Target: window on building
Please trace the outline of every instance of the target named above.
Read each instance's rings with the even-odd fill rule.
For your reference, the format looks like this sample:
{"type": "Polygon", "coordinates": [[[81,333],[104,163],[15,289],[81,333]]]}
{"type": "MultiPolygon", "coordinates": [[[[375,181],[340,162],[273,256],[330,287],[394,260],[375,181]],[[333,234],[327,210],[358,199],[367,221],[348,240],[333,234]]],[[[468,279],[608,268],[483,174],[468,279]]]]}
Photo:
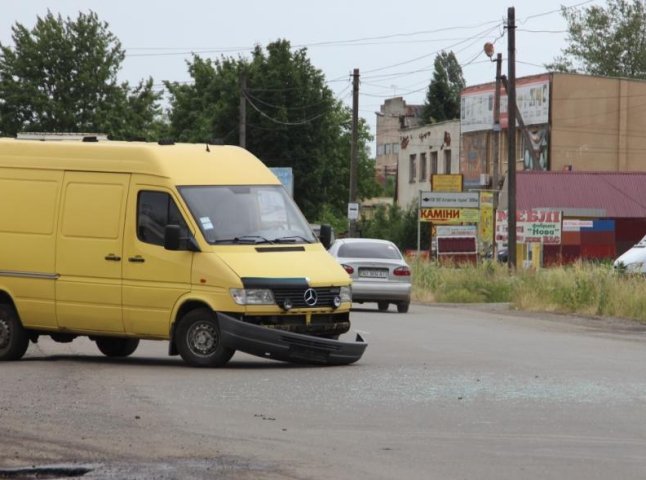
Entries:
{"type": "Polygon", "coordinates": [[[400,144],[398,143],[393,143],[392,148],[392,150],[394,154],[398,154],[400,150],[400,144]]]}
{"type": "Polygon", "coordinates": [[[384,154],[384,144],[378,144],[377,147],[377,156],[383,156],[384,154]]]}
{"type": "Polygon", "coordinates": [[[430,174],[435,174],[439,173],[438,170],[438,153],[438,151],[431,152],[431,169],[430,174]]]}
{"type": "Polygon", "coordinates": [[[421,153],[420,156],[419,180],[418,181],[423,182],[427,180],[427,154],[425,153],[421,153]]]}
{"type": "Polygon", "coordinates": [[[444,150],[444,160],[445,166],[444,173],[448,173],[447,174],[451,173],[451,150],[444,150]]]}
{"type": "Polygon", "coordinates": [[[416,173],[417,169],[416,168],[416,156],[417,155],[413,154],[409,156],[409,183],[414,183],[415,181],[416,173]]]}
{"type": "Polygon", "coordinates": [[[388,155],[392,153],[392,144],[385,144],[385,155],[388,155]]]}

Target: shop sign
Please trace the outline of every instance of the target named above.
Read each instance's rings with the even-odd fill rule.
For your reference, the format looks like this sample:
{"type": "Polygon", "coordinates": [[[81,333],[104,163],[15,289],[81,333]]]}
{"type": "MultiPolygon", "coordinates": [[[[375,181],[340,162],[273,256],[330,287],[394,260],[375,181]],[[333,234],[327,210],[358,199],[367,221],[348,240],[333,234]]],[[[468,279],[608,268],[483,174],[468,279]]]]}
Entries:
{"type": "MultiPolygon", "coordinates": [[[[562,229],[562,212],[554,210],[524,210],[522,211],[517,211],[516,235],[518,243],[541,243],[547,245],[557,245],[561,243],[562,229]]],[[[496,242],[508,242],[508,220],[507,211],[498,210],[496,213],[496,242]]]]}
{"type": "Polygon", "coordinates": [[[431,222],[437,224],[450,224],[473,223],[478,223],[480,213],[478,209],[462,208],[421,208],[419,220],[423,222],[431,222]]]}
{"type": "Polygon", "coordinates": [[[477,192],[454,193],[448,192],[421,192],[420,201],[420,208],[436,208],[440,207],[453,208],[479,208],[479,193],[477,192]]]}

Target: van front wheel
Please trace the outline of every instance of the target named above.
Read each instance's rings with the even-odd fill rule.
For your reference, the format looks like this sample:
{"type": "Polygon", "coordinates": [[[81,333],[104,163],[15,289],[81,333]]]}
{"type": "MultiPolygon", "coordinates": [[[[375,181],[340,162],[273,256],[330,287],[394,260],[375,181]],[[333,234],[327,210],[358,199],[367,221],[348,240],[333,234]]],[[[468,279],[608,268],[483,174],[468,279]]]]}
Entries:
{"type": "Polygon", "coordinates": [[[175,340],[179,353],[185,362],[192,366],[201,367],[219,367],[225,365],[234,354],[234,350],[222,346],[219,326],[215,314],[208,309],[200,308],[187,313],[180,321],[176,331],[175,340]]]}
{"type": "Polygon", "coordinates": [[[139,343],[139,339],[108,337],[100,337],[96,339],[96,343],[99,350],[107,357],[126,357],[132,354],[137,348],[139,343]]]}
{"type": "Polygon", "coordinates": [[[17,316],[13,308],[8,305],[0,305],[0,361],[7,360],[18,360],[24,355],[28,347],[29,341],[28,335],[17,316]]]}

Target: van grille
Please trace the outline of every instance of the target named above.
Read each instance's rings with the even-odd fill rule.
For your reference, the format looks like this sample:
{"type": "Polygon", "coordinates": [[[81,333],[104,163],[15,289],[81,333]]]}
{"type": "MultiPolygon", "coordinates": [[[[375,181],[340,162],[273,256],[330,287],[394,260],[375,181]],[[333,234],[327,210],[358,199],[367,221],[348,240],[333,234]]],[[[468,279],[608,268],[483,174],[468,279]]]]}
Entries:
{"type": "Polygon", "coordinates": [[[290,300],[294,308],[309,308],[334,307],[334,298],[338,296],[340,292],[340,287],[332,288],[274,288],[273,292],[275,300],[278,305],[283,305],[286,300],[290,300]],[[316,302],[312,304],[312,294],[307,290],[312,290],[316,295],[316,302]],[[306,291],[309,295],[310,303],[306,302],[306,291]]]}
{"type": "Polygon", "coordinates": [[[309,323],[306,320],[306,315],[247,315],[239,316],[240,320],[256,325],[279,330],[312,335],[329,336],[340,335],[350,330],[349,312],[337,313],[312,314],[309,323]]]}

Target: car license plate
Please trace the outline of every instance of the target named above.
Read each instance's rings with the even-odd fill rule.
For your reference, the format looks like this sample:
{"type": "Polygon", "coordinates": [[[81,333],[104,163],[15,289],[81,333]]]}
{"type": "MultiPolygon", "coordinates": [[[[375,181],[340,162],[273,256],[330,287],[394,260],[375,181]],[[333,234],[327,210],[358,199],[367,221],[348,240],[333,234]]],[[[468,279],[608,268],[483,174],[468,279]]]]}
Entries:
{"type": "Polygon", "coordinates": [[[388,270],[386,269],[368,269],[364,268],[359,270],[359,275],[360,277],[369,278],[387,278],[388,276],[388,270]]]}

